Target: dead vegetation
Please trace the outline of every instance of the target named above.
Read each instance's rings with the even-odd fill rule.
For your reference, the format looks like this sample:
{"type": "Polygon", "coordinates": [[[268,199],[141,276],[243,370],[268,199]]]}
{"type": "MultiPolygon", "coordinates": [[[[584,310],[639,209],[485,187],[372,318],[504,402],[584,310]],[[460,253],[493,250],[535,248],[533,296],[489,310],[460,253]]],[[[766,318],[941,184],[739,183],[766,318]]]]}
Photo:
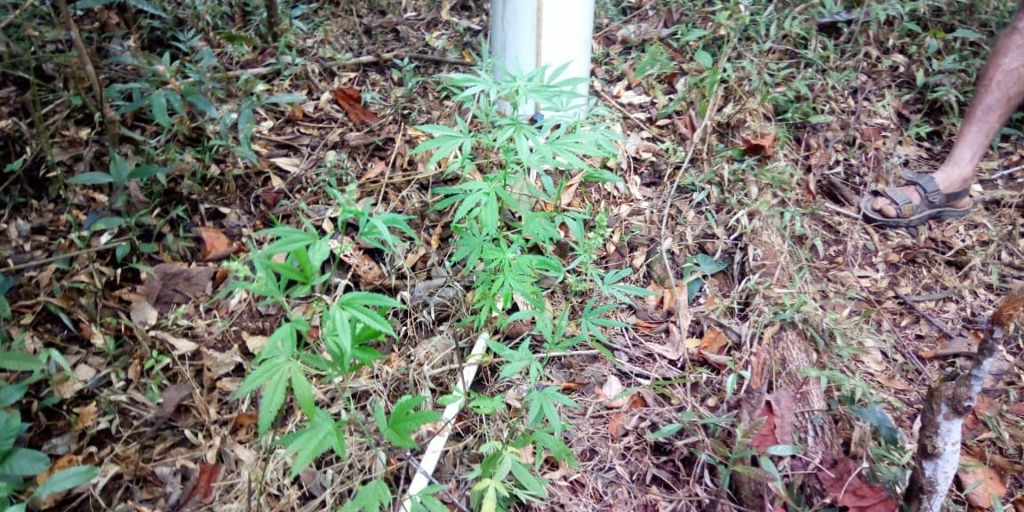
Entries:
{"type": "MultiPolygon", "coordinates": [[[[291,480],[291,456],[271,438],[258,439],[256,399],[233,399],[253,361],[284,317],[312,308],[313,300],[261,305],[252,295],[223,293],[238,267],[268,243],[267,226],[307,224],[347,247],[331,277],[349,288],[395,297],[407,308],[389,313],[397,336],[376,347],[386,357],[353,373],[342,391],[323,378],[314,391],[357,432],[374,431],[373,405],[408,395],[442,396],[452,390],[476,333],[460,323],[472,305],[472,272],[452,266],[452,212],[430,210],[437,187],[453,183],[410,150],[428,137],[418,125],[451,123],[461,113],[443,92],[437,74],[468,69],[487,28],[486,2],[381,1],[298,5],[280,2],[279,43],[264,43],[258,5],[118,2],[71,10],[82,37],[71,37],[60,4],[0,2],[0,145],[1,287],[11,314],[1,314],[3,351],[60,352],[69,371],[52,362],[14,407],[29,426],[20,445],[44,451],[57,469],[85,463],[101,467],[93,485],[57,494],[42,507],[57,510],[335,510],[371,478],[385,479],[396,502],[415,471],[418,451],[384,450],[369,437],[350,435],[344,458],[329,454],[291,480]],[[337,224],[339,200],[332,189],[375,212],[406,214],[416,236],[385,250],[357,237],[357,221],[337,224]],[[96,74],[79,64],[83,44],[96,74]],[[128,164],[107,156],[115,144],[128,164]]],[[[904,172],[934,168],[948,148],[987,45],[1013,7],[1005,2],[874,1],[855,8],[821,3],[664,2],[599,1],[593,79],[595,99],[619,115],[620,157],[603,163],[622,184],[577,184],[560,207],[608,211],[610,233],[595,253],[602,269],[630,268],[630,283],[657,293],[613,314],[629,327],[603,329],[613,361],[591,346],[546,355],[542,381],[578,403],[560,409],[578,468],[523,448],[519,456],[548,481],[546,501],[515,505],[540,510],[895,510],[912,463],[916,420],[930,385],[969,365],[990,312],[1024,274],[1019,115],[986,157],[971,216],[910,231],[878,231],[857,219],[856,198],[904,172]]],[[[993,378],[964,417],[959,479],[947,502],[953,508],[1024,508],[1024,408],[1020,397],[1021,337],[1010,329],[993,378]]],[[[435,477],[448,510],[467,510],[483,444],[518,432],[529,387],[523,377],[501,378],[502,359],[491,353],[472,389],[504,403],[501,413],[458,415],[435,477]]],[[[555,287],[546,300],[578,312],[589,296],[555,287]]],[[[530,336],[530,325],[513,324],[494,336],[511,344],[530,336]]],[[[288,404],[277,426],[285,434],[301,421],[299,408],[288,404]]],[[[428,424],[413,436],[422,447],[441,427],[428,424]]],[[[26,375],[5,366],[4,383],[15,384],[26,375]]]]}

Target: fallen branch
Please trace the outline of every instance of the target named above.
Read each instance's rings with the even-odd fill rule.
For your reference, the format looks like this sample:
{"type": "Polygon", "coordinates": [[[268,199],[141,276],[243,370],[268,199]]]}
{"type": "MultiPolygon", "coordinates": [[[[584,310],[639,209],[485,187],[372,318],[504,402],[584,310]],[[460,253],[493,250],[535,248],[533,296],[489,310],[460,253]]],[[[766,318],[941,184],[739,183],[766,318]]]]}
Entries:
{"type": "Polygon", "coordinates": [[[980,342],[970,370],[953,380],[940,381],[932,386],[927,395],[921,413],[921,425],[914,467],[904,498],[911,512],[939,512],[958,469],[964,416],[975,406],[978,396],[1000,353],[1006,332],[1024,307],[1024,286],[1020,286],[1007,295],[993,314],[988,328],[980,342]]]}

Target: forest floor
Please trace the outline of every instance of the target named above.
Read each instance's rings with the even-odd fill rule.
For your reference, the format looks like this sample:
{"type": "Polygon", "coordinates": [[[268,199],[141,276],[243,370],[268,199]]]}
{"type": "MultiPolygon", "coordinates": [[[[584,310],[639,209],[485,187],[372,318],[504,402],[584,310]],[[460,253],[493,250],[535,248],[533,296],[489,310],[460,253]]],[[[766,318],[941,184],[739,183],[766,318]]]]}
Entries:
{"type": "MultiPolygon", "coordinates": [[[[848,11],[827,2],[632,1],[598,1],[591,95],[615,116],[619,156],[602,163],[621,183],[576,183],[559,204],[567,210],[607,212],[607,234],[593,250],[600,269],[630,269],[628,283],[655,293],[614,311],[601,340],[546,357],[541,380],[576,402],[559,410],[577,464],[544,460],[534,467],[547,482],[545,499],[512,507],[545,510],[737,510],[895,510],[916,440],[915,422],[929,384],[962,369],[990,312],[1024,274],[1024,136],[1018,114],[982,161],[970,216],[911,229],[879,229],[861,221],[857,201],[867,190],[898,181],[900,173],[935,169],[947,152],[990,44],[1011,13],[1012,1],[877,0],[848,11]]],[[[335,262],[334,273],[355,289],[391,296],[407,307],[389,312],[396,337],[377,347],[385,357],[346,381],[351,429],[372,429],[371,402],[427,394],[429,407],[452,389],[477,332],[459,322],[469,314],[467,270],[453,265],[452,210],[429,210],[452,177],[426,165],[431,153],[412,154],[427,124],[452,125],[462,113],[444,91],[442,74],[470,71],[488,30],[486,1],[425,2],[359,1],[304,7],[281,2],[284,32],[278,45],[261,45],[259,10],[238,2],[236,11],[157,2],[117,2],[78,10],[75,18],[120,124],[114,137],[56,6],[0,4],[6,54],[0,60],[0,272],[2,349],[38,355],[57,350],[15,405],[27,427],[20,444],[47,453],[57,469],[86,463],[101,468],[93,484],[53,496],[42,507],[57,510],[335,510],[369,477],[386,480],[394,500],[404,492],[421,451],[386,450],[351,433],[345,457],[326,454],[292,480],[290,453],[257,432],[257,400],[233,398],[260,350],[285,316],[283,309],[227,288],[235,271],[268,242],[258,231],[281,224],[333,233],[338,198],[329,194],[356,183],[354,205],[405,215],[414,234],[385,251],[366,242],[335,262]],[[154,90],[186,90],[204,76],[221,79],[211,108],[239,112],[225,122],[202,118],[200,100],[177,116],[174,101],[143,96],[154,90]],[[158,162],[163,170],[118,180],[111,144],[142,162],[158,162]]],[[[1024,342],[1011,335],[1003,368],[965,420],[960,477],[948,499],[952,511],[1001,504],[1024,512],[1024,342]]],[[[524,416],[525,379],[501,374],[499,359],[487,355],[472,390],[505,403],[495,414],[461,414],[434,478],[448,510],[468,510],[484,443],[505,437],[524,416]]],[[[591,296],[555,288],[546,298],[578,315],[591,296]]],[[[515,325],[485,327],[510,347],[531,334],[515,325]]],[[[276,431],[287,434],[298,414],[290,399],[276,431]]],[[[337,391],[330,379],[320,379],[313,392],[329,402],[337,391]]],[[[5,362],[4,381],[9,388],[29,374],[5,362]]],[[[433,426],[417,433],[425,444],[433,426]]]]}

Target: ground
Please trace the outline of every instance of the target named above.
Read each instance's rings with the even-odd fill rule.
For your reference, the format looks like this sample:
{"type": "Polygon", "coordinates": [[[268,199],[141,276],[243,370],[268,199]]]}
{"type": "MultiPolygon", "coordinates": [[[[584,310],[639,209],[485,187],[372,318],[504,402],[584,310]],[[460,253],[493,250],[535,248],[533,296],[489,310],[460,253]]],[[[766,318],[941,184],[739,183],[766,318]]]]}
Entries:
{"type": "MultiPolygon", "coordinates": [[[[472,71],[488,27],[486,1],[392,1],[292,5],[283,1],[279,41],[265,42],[263,4],[94,2],[74,15],[95,71],[82,64],[59,6],[0,3],[5,47],[0,62],[0,203],[0,284],[9,313],[0,308],[3,350],[62,356],[26,369],[4,362],[5,390],[35,374],[15,408],[27,426],[18,445],[44,451],[57,468],[86,464],[101,468],[93,484],[53,495],[41,505],[52,510],[335,510],[369,479],[383,479],[398,502],[423,450],[385,449],[375,441],[373,404],[423,394],[428,409],[452,389],[478,330],[462,321],[473,308],[472,271],[453,264],[452,208],[437,210],[438,188],[458,182],[411,150],[429,137],[421,125],[450,125],[466,113],[445,91],[443,73],[472,71]],[[258,436],[258,395],[234,396],[283,318],[316,308],[317,297],[270,303],[232,286],[270,239],[259,230],[277,225],[306,226],[345,247],[327,283],[391,297],[403,305],[386,313],[396,335],[376,345],[384,358],[339,380],[314,380],[316,401],[348,422],[346,456],[327,454],[290,479],[292,456],[275,441],[302,421],[290,399],[268,436],[258,436]],[[374,243],[355,216],[338,224],[339,204],[406,215],[414,237],[396,230],[400,243],[374,243]],[[157,171],[107,157],[112,145],[134,162],[156,162],[157,171]],[[107,87],[98,101],[93,81],[107,87]]],[[[732,510],[755,505],[792,510],[894,510],[916,442],[915,421],[930,383],[963,369],[990,312],[1024,274],[1022,116],[1015,116],[984,160],[969,217],[903,231],[875,228],[860,220],[856,201],[865,191],[935,167],[949,148],[989,45],[1011,13],[1011,2],[889,1],[863,3],[612,1],[598,1],[591,96],[613,115],[619,156],[593,163],[621,177],[621,183],[575,182],[557,204],[567,212],[607,212],[607,233],[591,251],[600,270],[629,269],[628,283],[655,293],[613,311],[600,339],[545,356],[540,382],[576,402],[559,408],[576,466],[544,456],[534,468],[548,481],[545,500],[512,504],[523,510],[732,510]]],[[[1022,338],[1009,336],[1003,366],[965,419],[960,478],[947,499],[951,511],[1000,503],[1024,511],[1024,409],[1020,396],[1022,338]]],[[[483,396],[503,396],[498,413],[460,413],[434,478],[447,509],[467,510],[484,443],[518,433],[532,381],[500,371],[511,356],[487,356],[471,389],[483,396]]],[[[578,314],[593,292],[549,284],[544,301],[578,314]]],[[[482,326],[511,348],[531,338],[532,325],[482,326]]],[[[441,428],[430,423],[413,433],[420,447],[441,428]]],[[[521,446],[518,457],[530,465],[538,455],[521,446]]]]}

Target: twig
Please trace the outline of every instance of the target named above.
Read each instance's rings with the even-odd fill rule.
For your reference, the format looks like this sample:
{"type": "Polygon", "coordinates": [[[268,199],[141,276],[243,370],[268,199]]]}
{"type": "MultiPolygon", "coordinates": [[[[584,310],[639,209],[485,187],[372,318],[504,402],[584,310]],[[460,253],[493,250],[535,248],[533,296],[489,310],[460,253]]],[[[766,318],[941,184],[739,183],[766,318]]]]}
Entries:
{"type": "Polygon", "coordinates": [[[103,245],[95,247],[87,248],[32,261],[0,268],[0,272],[12,272],[45,264],[62,259],[74,257],[90,253],[114,248],[131,239],[131,237],[123,237],[114,240],[103,245]]]}
{"type": "MultiPolygon", "coordinates": [[[[721,86],[715,88],[714,96],[708,104],[704,117],[696,128],[691,138],[691,143],[675,177],[666,195],[665,207],[659,229],[659,236],[663,242],[659,246],[659,251],[669,277],[671,287],[673,291],[677,290],[677,285],[664,241],[668,239],[667,232],[667,224],[671,209],[672,199],[679,185],[682,175],[689,170],[691,160],[700,140],[708,130],[708,126],[712,115],[717,109],[718,102],[721,96],[721,86]]],[[[730,53],[735,40],[735,36],[726,43],[716,67],[716,71],[720,72],[730,53]]],[[[687,326],[681,323],[678,327],[683,331],[679,334],[685,337],[687,326]]],[[[682,321],[685,308],[680,307],[678,313],[682,321]]]]}
{"type": "Polygon", "coordinates": [[[28,0],[22,4],[22,5],[6,18],[2,21],[0,21],[0,31],[9,24],[26,10],[36,4],[36,0],[28,0]]]}
{"type": "Polygon", "coordinates": [[[951,339],[955,338],[957,336],[950,329],[933,317],[925,312],[912,300],[898,291],[893,292],[918,315],[924,319],[930,324],[951,339]]]}
{"type": "Polygon", "coordinates": [[[92,89],[97,103],[96,110],[100,112],[105,125],[108,146],[108,150],[112,152],[117,150],[120,132],[120,124],[119,120],[104,97],[101,84],[81,35],[80,31],[72,16],[65,0],[55,0],[58,8],[64,18],[71,36],[72,42],[77,54],[84,73],[92,89]]]}
{"type": "Polygon", "coordinates": [[[847,216],[851,217],[855,219],[860,219],[860,215],[857,214],[839,206],[833,204],[829,202],[824,202],[824,207],[847,216]]]}
{"type": "Polygon", "coordinates": [[[443,426],[441,432],[431,440],[426,449],[420,463],[416,468],[416,472],[402,502],[401,511],[406,512],[411,512],[413,497],[420,493],[430,482],[434,470],[444,450],[447,440],[451,434],[453,421],[465,402],[469,387],[472,383],[482,357],[486,349],[486,342],[489,338],[488,333],[482,332],[477,338],[468,358],[466,366],[461,373],[460,378],[456,383],[453,394],[459,397],[456,401],[448,405],[443,412],[441,422],[443,426]]]}
{"type": "Polygon", "coordinates": [[[373,55],[367,55],[354,58],[337,65],[341,66],[345,66],[367,64],[396,59],[409,58],[447,64],[469,66],[477,63],[459,59],[455,59],[413,52],[399,51],[394,51],[373,55]]]}
{"type": "Polygon", "coordinates": [[[995,180],[1004,176],[1024,169],[1024,165],[1020,165],[1015,167],[1001,171],[991,176],[988,180],[995,180]]]}
{"type": "MultiPolygon", "coordinates": [[[[604,100],[610,104],[627,118],[637,124],[643,130],[664,143],[670,143],[671,141],[665,137],[652,131],[647,125],[647,124],[634,117],[632,113],[628,112],[606,93],[602,90],[595,88],[594,89],[604,100]]],[[[695,134],[694,141],[696,138],[696,132],[695,134]]]]}

